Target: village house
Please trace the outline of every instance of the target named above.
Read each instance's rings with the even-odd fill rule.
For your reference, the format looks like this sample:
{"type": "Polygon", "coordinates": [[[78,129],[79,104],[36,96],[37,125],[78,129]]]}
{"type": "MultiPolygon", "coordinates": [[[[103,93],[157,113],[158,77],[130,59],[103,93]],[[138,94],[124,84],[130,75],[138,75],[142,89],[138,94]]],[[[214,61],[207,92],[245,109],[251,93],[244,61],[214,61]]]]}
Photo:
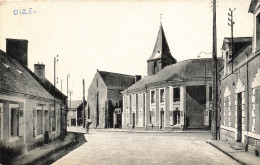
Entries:
{"type": "Polygon", "coordinates": [[[97,128],[121,128],[122,112],[122,96],[121,92],[133,84],[141,78],[141,76],[134,76],[116,73],[108,72],[97,70],[95,75],[88,90],[87,105],[87,110],[86,114],[88,121],[92,121],[90,127],[97,128]]]}
{"type": "Polygon", "coordinates": [[[221,118],[220,123],[220,139],[226,141],[231,144],[231,147],[236,148],[243,148],[259,156],[260,148],[260,55],[260,2],[256,0],[252,0],[248,12],[253,14],[254,22],[254,28],[253,37],[234,37],[234,52],[232,52],[231,38],[225,38],[223,42],[222,53],[225,61],[223,74],[221,80],[221,110],[220,114],[221,118]]]}
{"type": "Polygon", "coordinates": [[[27,53],[28,45],[28,40],[6,39],[6,53],[0,49],[0,127],[0,140],[1,160],[8,158],[27,151],[61,136],[64,131],[66,131],[65,115],[66,105],[66,96],[53,87],[53,85],[49,82],[44,82],[28,68],[28,57],[27,53]],[[54,102],[54,92],[56,97],[54,102]]]}
{"type": "Polygon", "coordinates": [[[67,126],[82,126],[84,119],[85,121],[85,116],[83,119],[82,116],[84,116],[84,111],[87,103],[88,102],[84,101],[84,109],[83,106],[83,100],[69,100],[68,105],[67,122],[67,126]]]}
{"type": "MultiPolygon", "coordinates": [[[[154,130],[161,130],[170,131],[178,129],[193,128],[210,128],[211,120],[210,116],[212,107],[212,58],[190,59],[184,61],[178,62],[172,57],[165,35],[162,24],[161,24],[152,55],[147,61],[148,68],[147,73],[149,75],[143,78],[122,92],[123,96],[123,111],[122,128],[127,129],[154,130]]],[[[218,63],[219,68],[223,67],[221,58],[218,63]]]]}

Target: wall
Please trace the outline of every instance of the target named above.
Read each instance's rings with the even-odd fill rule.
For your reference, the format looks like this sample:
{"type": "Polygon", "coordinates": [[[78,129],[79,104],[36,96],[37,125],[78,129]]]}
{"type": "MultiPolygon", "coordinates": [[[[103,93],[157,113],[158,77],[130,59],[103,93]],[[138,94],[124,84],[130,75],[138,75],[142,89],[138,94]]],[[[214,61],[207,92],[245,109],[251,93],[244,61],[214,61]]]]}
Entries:
{"type": "Polygon", "coordinates": [[[206,109],[206,87],[205,85],[201,85],[199,86],[187,86],[186,89],[186,119],[187,127],[202,126],[204,125],[204,112],[206,109]]]}
{"type": "MultiPolygon", "coordinates": [[[[50,122],[46,123],[45,116],[45,109],[48,113],[46,119],[48,119],[50,110],[53,105],[53,101],[49,100],[40,99],[34,98],[31,95],[30,98],[23,96],[16,96],[6,95],[0,94],[0,102],[3,103],[4,120],[3,123],[3,135],[4,135],[2,140],[0,140],[1,146],[8,148],[14,151],[19,150],[19,152],[27,151],[36,147],[43,144],[44,140],[44,135],[45,131],[50,131],[50,122]],[[10,116],[10,112],[9,108],[10,104],[19,104],[19,132],[17,137],[10,138],[10,123],[11,121],[10,116]],[[38,110],[37,109],[41,110],[43,115],[42,116],[42,125],[41,123],[42,131],[42,135],[36,135],[35,131],[36,131],[35,127],[37,122],[34,116],[34,110],[38,110]]],[[[52,132],[48,132],[49,140],[51,140],[60,136],[61,122],[60,117],[61,119],[61,106],[58,102],[56,105],[56,131],[52,132]]]]}
{"type": "Polygon", "coordinates": [[[231,142],[237,140],[238,136],[237,135],[237,130],[236,119],[237,115],[236,108],[236,95],[238,92],[242,92],[242,143],[247,143],[247,136],[249,136],[249,145],[259,149],[260,152],[260,134],[255,133],[252,129],[253,121],[253,117],[252,110],[254,109],[253,104],[253,96],[252,83],[258,73],[260,60],[259,54],[257,57],[248,62],[248,69],[246,64],[237,69],[239,70],[234,71],[234,74],[229,75],[221,80],[221,140],[227,141],[231,142]],[[224,98],[229,92],[230,98],[231,123],[229,125],[228,117],[228,113],[224,111],[224,98]],[[247,74],[248,76],[248,84],[247,81],[247,74]]]}
{"type": "Polygon", "coordinates": [[[104,82],[100,76],[98,72],[97,72],[94,77],[88,90],[88,95],[87,99],[88,103],[88,108],[90,112],[90,117],[86,117],[91,119],[91,123],[90,128],[105,128],[105,103],[107,99],[107,88],[104,82]],[[98,97],[98,102],[99,106],[98,107],[98,112],[97,109],[97,95],[98,97]],[[97,83],[96,81],[98,78],[98,86],[97,88],[97,83]]]}

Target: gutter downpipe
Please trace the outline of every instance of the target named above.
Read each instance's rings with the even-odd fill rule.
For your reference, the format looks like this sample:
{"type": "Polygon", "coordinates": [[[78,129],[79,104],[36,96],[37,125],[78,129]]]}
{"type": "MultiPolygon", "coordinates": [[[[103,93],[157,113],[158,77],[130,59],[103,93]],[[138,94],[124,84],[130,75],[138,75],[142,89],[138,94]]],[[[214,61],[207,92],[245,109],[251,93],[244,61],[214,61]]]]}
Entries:
{"type": "Polygon", "coordinates": [[[247,73],[246,71],[247,77],[246,75],[247,88],[247,92],[246,90],[247,94],[247,139],[246,146],[245,150],[248,151],[249,137],[248,139],[249,125],[249,84],[248,69],[248,61],[249,63],[248,58],[248,53],[246,53],[247,59],[246,65],[247,73]]]}

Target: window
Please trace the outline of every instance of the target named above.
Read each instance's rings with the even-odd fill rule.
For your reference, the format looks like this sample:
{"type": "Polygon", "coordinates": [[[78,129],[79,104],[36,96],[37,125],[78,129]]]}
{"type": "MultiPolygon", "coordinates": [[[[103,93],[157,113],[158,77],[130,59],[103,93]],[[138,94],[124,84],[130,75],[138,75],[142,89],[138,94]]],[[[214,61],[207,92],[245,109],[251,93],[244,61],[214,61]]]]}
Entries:
{"type": "Polygon", "coordinates": [[[42,125],[43,127],[42,116],[42,110],[37,110],[37,135],[43,134],[42,125]]]}
{"type": "Polygon", "coordinates": [[[139,107],[142,107],[143,105],[143,101],[142,94],[139,94],[138,97],[139,103],[139,107]]]}
{"type": "Polygon", "coordinates": [[[229,96],[228,96],[224,98],[224,125],[227,125],[226,121],[227,122],[228,120],[228,125],[231,126],[231,115],[229,101],[229,96]]]}
{"type": "Polygon", "coordinates": [[[126,98],[126,108],[130,107],[129,106],[129,96],[124,97],[126,98]]]}
{"type": "Polygon", "coordinates": [[[98,79],[96,79],[96,88],[98,88],[98,79]]]}
{"type": "Polygon", "coordinates": [[[164,102],[164,89],[161,89],[160,92],[160,103],[164,102]]]}
{"type": "Polygon", "coordinates": [[[51,117],[50,127],[52,132],[56,130],[56,115],[54,110],[52,109],[50,112],[50,119],[51,117]]]}
{"type": "Polygon", "coordinates": [[[175,102],[180,101],[180,88],[173,88],[173,101],[175,102]]]}
{"type": "Polygon", "coordinates": [[[19,135],[19,105],[17,104],[11,104],[9,105],[10,115],[10,133],[11,137],[15,137],[19,135]]]}
{"type": "Polygon", "coordinates": [[[155,59],[154,63],[153,74],[157,73],[156,72],[157,65],[157,61],[155,59]]]}
{"type": "Polygon", "coordinates": [[[209,101],[212,101],[212,86],[209,86],[209,101]]]}
{"type": "Polygon", "coordinates": [[[174,125],[179,124],[180,124],[180,111],[178,110],[172,111],[173,112],[174,122],[173,120],[174,124],[173,122],[174,125]]]}
{"type": "Polygon", "coordinates": [[[155,124],[154,110],[151,110],[150,113],[150,124],[155,124]]]}
{"type": "Polygon", "coordinates": [[[133,102],[133,107],[137,106],[136,105],[136,97],[137,96],[133,95],[133,100],[132,104],[133,102]]]}
{"type": "Polygon", "coordinates": [[[252,132],[254,132],[258,134],[260,134],[260,122],[259,124],[260,120],[260,88],[259,86],[253,89],[253,96],[251,96],[255,98],[254,101],[255,102],[252,102],[254,106],[253,106],[254,108],[252,114],[253,123],[252,124],[252,132]]]}
{"type": "Polygon", "coordinates": [[[139,105],[138,102],[139,104],[138,100],[139,102],[138,98],[138,94],[135,95],[136,101],[135,105],[136,103],[136,107],[139,105]]]}
{"type": "Polygon", "coordinates": [[[155,91],[151,91],[151,104],[155,102],[155,91]]]}

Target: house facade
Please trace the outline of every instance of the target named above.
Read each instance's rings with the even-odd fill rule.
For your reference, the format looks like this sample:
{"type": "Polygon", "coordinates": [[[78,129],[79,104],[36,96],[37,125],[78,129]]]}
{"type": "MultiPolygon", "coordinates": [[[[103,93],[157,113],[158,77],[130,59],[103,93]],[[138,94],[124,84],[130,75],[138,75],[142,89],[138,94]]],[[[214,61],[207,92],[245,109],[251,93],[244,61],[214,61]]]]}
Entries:
{"type": "Polygon", "coordinates": [[[121,128],[122,112],[121,114],[122,108],[122,96],[121,92],[138,80],[142,76],[134,76],[116,73],[108,72],[97,70],[97,71],[88,89],[87,105],[86,110],[86,117],[88,121],[92,121],[90,127],[95,128],[121,128]]]}
{"type": "Polygon", "coordinates": [[[83,124],[83,120],[85,120],[85,116],[83,119],[85,108],[87,103],[85,100],[84,105],[84,109],[83,106],[83,100],[70,100],[68,104],[67,121],[67,126],[82,126],[83,124]]]}
{"type": "Polygon", "coordinates": [[[232,59],[231,38],[225,38],[223,42],[222,51],[225,60],[224,69],[224,73],[221,79],[221,102],[220,139],[229,142],[232,146],[236,145],[251,152],[259,155],[260,149],[260,83],[260,33],[260,1],[252,0],[248,11],[253,14],[254,20],[254,32],[253,37],[240,37],[234,38],[234,46],[233,61],[232,59]]]}
{"type": "Polygon", "coordinates": [[[28,61],[27,54],[28,41],[26,40],[6,39],[6,53],[0,50],[0,91],[0,139],[1,161],[5,161],[5,159],[27,151],[45,143],[47,143],[53,139],[59,137],[66,128],[65,122],[66,97],[62,98],[57,97],[54,102],[54,96],[43,87],[36,75],[27,68],[28,61]]]}
{"type": "MultiPolygon", "coordinates": [[[[128,129],[155,130],[160,130],[171,131],[176,129],[195,128],[209,128],[211,123],[210,121],[210,117],[212,106],[212,79],[212,58],[197,59],[193,59],[177,62],[172,56],[163,29],[161,24],[152,55],[147,62],[148,68],[147,73],[149,74],[122,92],[123,96],[123,120],[122,124],[123,128],[128,129]]],[[[219,60],[219,66],[222,67],[222,60],[219,60]]]]}

